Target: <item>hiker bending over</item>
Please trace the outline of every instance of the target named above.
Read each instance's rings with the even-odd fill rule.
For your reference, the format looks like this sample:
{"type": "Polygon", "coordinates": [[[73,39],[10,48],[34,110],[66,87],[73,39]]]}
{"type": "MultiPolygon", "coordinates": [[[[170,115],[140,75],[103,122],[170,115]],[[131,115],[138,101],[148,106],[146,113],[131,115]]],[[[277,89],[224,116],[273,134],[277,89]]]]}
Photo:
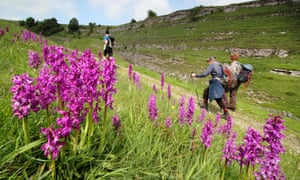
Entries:
{"type": "Polygon", "coordinates": [[[209,80],[209,86],[203,90],[203,104],[202,108],[208,109],[208,99],[211,101],[215,99],[218,104],[223,111],[223,113],[224,113],[222,117],[226,119],[229,115],[224,98],[225,91],[223,85],[222,86],[223,73],[222,66],[216,61],[216,57],[211,57],[206,60],[209,64],[209,65],[205,72],[201,74],[197,74],[193,73],[191,75],[192,77],[201,78],[208,76],[209,74],[213,77],[209,80]]]}
{"type": "Polygon", "coordinates": [[[231,84],[226,86],[225,89],[225,93],[224,100],[228,109],[235,111],[236,109],[236,98],[238,89],[241,84],[237,77],[241,70],[241,66],[238,60],[239,56],[239,54],[237,53],[233,53],[230,55],[231,65],[230,63],[230,68],[234,77],[231,84]],[[226,93],[230,94],[229,95],[229,101],[228,103],[228,98],[226,93]]]}

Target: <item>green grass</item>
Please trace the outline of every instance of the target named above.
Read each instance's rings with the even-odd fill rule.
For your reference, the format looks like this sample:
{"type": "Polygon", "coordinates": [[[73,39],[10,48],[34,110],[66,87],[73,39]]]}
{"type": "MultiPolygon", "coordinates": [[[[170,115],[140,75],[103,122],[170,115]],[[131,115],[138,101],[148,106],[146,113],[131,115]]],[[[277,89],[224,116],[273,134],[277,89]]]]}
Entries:
{"type": "MultiPolygon", "coordinates": [[[[224,138],[218,134],[214,136],[212,147],[208,149],[205,159],[203,161],[203,147],[199,140],[202,124],[194,123],[192,127],[180,126],[177,121],[178,105],[178,98],[174,96],[171,102],[167,100],[166,90],[157,94],[157,104],[159,108],[159,118],[156,124],[149,120],[147,106],[149,96],[152,92],[151,81],[142,78],[142,89],[138,89],[128,79],[126,72],[129,62],[123,60],[117,53],[124,51],[123,46],[161,44],[175,47],[168,50],[161,50],[154,48],[133,48],[125,51],[154,55],[163,59],[162,67],[167,71],[178,71],[184,76],[192,72],[201,72],[206,66],[206,58],[213,55],[217,57],[220,62],[229,62],[228,53],[223,50],[228,47],[261,48],[274,48],[290,50],[290,57],[282,59],[274,56],[267,58],[257,58],[241,57],[241,63],[250,63],[255,67],[252,82],[248,89],[240,88],[238,96],[238,108],[241,115],[247,117],[249,121],[263,124],[269,113],[288,111],[294,113],[292,118],[285,117],[285,135],[289,138],[294,137],[299,143],[300,135],[299,112],[298,108],[300,104],[296,97],[300,97],[298,77],[284,76],[270,73],[270,69],[277,68],[300,70],[299,37],[299,14],[295,13],[298,6],[283,5],[276,7],[267,7],[252,9],[244,9],[228,14],[216,13],[202,18],[208,20],[185,24],[175,25],[179,22],[157,23],[152,26],[125,31],[119,31],[117,26],[112,29],[117,40],[116,55],[116,62],[119,68],[117,76],[118,81],[116,85],[118,92],[115,96],[114,110],[108,112],[108,121],[114,115],[119,115],[122,123],[121,133],[115,133],[112,126],[108,126],[104,151],[98,151],[102,129],[102,122],[95,127],[94,136],[91,140],[92,146],[76,154],[69,151],[70,147],[66,145],[64,153],[56,163],[56,169],[59,179],[185,179],[219,179],[223,169],[222,152],[224,138]],[[228,35],[222,40],[210,40],[221,33],[234,31],[235,35],[228,35]],[[170,115],[173,123],[170,129],[164,127],[164,121],[170,115]],[[169,63],[171,58],[183,60],[182,64],[169,63]],[[282,12],[286,17],[268,16],[268,14],[282,12]],[[195,139],[191,139],[192,128],[197,128],[197,134],[195,139]],[[187,44],[187,49],[175,50],[181,44],[187,44]],[[193,141],[197,147],[191,151],[190,147],[193,141]],[[281,31],[287,31],[285,35],[280,34],[281,31]],[[191,47],[200,47],[195,51],[191,47]],[[164,95],[164,99],[158,98],[164,95]],[[234,20],[227,21],[230,18],[234,20]]],[[[9,92],[12,77],[17,74],[28,73],[32,76],[36,76],[37,72],[28,68],[28,50],[41,51],[41,44],[23,42],[11,43],[13,33],[22,31],[17,22],[0,20],[0,27],[9,27],[11,32],[0,38],[0,146],[0,179],[51,179],[50,160],[46,158],[40,150],[40,145],[46,141],[40,133],[40,128],[46,126],[46,112],[41,112],[29,115],[29,121],[31,144],[25,145],[23,139],[22,122],[13,117],[10,100],[13,95],[9,92]]],[[[90,48],[96,55],[102,48],[102,34],[94,34],[90,36],[83,35],[76,37],[64,33],[49,38],[49,44],[59,44],[74,49],[84,50],[90,48]]],[[[288,148],[286,153],[281,156],[281,166],[287,179],[296,179],[300,176],[299,167],[300,162],[299,153],[291,152],[288,148]]],[[[165,84],[169,83],[182,91],[179,95],[195,95],[195,88],[193,83],[189,78],[183,81],[178,77],[172,77],[167,74],[165,78],[165,84]]],[[[159,90],[160,72],[154,72],[134,65],[134,71],[154,79],[159,90]]],[[[235,163],[226,170],[225,179],[237,179],[239,172],[239,165],[235,163]]],[[[197,79],[196,84],[198,92],[202,95],[202,89],[207,86],[207,79],[197,79]]],[[[246,132],[235,125],[233,130],[238,132],[238,138],[240,143],[246,132]]],[[[215,119],[214,114],[210,113],[206,119],[215,119]]],[[[196,111],[195,118],[201,113],[196,111]]],[[[51,120],[56,121],[54,115],[51,120]]]]}

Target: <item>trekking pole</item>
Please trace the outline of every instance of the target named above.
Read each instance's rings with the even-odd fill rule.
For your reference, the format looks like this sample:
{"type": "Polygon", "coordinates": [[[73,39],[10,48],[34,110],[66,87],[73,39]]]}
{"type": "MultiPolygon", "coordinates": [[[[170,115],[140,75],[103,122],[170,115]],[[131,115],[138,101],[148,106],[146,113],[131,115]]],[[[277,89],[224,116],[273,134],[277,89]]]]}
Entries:
{"type": "Polygon", "coordinates": [[[198,92],[196,83],[195,78],[194,78],[191,76],[190,76],[193,82],[193,83],[195,90],[198,102],[199,107],[201,108],[200,97],[198,92]]]}

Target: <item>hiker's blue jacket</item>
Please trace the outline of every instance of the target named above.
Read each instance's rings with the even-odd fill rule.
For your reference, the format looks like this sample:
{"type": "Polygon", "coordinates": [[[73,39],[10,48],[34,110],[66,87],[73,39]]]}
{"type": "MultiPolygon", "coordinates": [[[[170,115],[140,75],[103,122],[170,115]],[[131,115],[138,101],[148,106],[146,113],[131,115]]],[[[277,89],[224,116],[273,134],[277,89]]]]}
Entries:
{"type": "Polygon", "coordinates": [[[223,77],[223,72],[222,67],[218,62],[214,62],[212,63],[211,63],[205,71],[204,73],[196,75],[195,77],[202,78],[208,76],[209,74],[213,77],[211,78],[218,78],[222,79],[223,77]]]}
{"type": "Polygon", "coordinates": [[[218,99],[222,97],[224,93],[224,88],[221,82],[223,78],[223,72],[222,67],[218,62],[214,62],[210,64],[204,73],[196,75],[195,77],[202,78],[208,76],[209,74],[213,77],[212,78],[209,82],[209,95],[208,95],[210,100],[218,99]]]}

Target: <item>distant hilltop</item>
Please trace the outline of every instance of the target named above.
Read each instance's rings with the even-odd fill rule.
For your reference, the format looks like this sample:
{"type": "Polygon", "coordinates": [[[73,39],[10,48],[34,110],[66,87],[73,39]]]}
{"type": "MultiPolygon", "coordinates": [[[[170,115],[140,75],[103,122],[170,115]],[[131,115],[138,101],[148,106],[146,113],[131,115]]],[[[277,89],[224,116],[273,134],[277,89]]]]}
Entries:
{"type": "MultiPolygon", "coordinates": [[[[184,19],[188,19],[188,17],[193,16],[194,18],[198,18],[204,16],[214,13],[219,12],[229,13],[234,12],[242,8],[255,8],[265,6],[273,6],[286,4],[290,3],[295,4],[300,4],[300,0],[261,0],[259,1],[251,1],[243,3],[236,4],[232,4],[225,6],[201,6],[195,7],[191,9],[181,10],[176,11],[167,15],[159,16],[155,18],[149,18],[143,21],[141,22],[143,22],[145,26],[150,26],[154,23],[160,23],[168,21],[174,21],[181,20],[181,23],[184,23],[184,19]]],[[[133,27],[131,26],[131,28],[135,28],[133,27]]]]}

